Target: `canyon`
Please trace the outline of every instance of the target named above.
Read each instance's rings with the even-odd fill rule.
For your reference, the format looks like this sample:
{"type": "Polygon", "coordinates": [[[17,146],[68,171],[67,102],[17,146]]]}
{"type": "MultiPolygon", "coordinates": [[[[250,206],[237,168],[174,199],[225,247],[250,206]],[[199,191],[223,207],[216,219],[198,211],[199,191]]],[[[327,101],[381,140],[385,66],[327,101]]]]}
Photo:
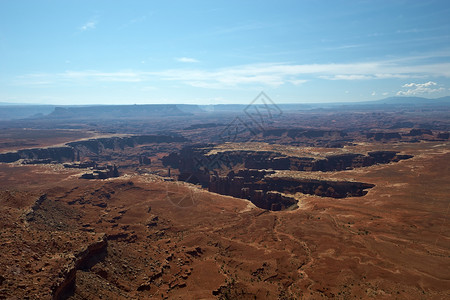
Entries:
{"type": "Polygon", "coordinates": [[[180,175],[177,179],[208,187],[208,191],[240,198],[247,199],[260,208],[274,210],[280,210],[294,207],[297,201],[292,197],[285,195],[299,193],[326,197],[341,198],[349,196],[357,197],[364,196],[367,192],[363,190],[373,187],[373,184],[342,181],[330,181],[314,179],[294,179],[277,177],[275,170],[280,170],[326,172],[348,170],[371,166],[377,164],[386,164],[412,158],[412,155],[400,154],[395,151],[373,151],[366,154],[351,153],[332,155],[321,157],[303,157],[284,155],[278,152],[264,151],[220,151],[209,145],[199,145],[182,148],[179,153],[173,153],[163,158],[163,165],[179,169],[180,175]],[[225,170],[232,170],[226,174],[223,174],[225,170]]]}
{"type": "Polygon", "coordinates": [[[447,219],[449,168],[449,135],[448,108],[429,106],[407,106],[326,108],[322,110],[296,108],[258,124],[239,107],[217,106],[213,112],[190,106],[142,108],[143,114],[132,116],[139,106],[126,108],[122,117],[119,110],[93,118],[102,108],[55,109],[51,115],[8,121],[1,120],[0,147],[0,298],[13,299],[291,299],[347,298],[448,299],[449,252],[447,219]],[[158,117],[158,112],[168,112],[166,117],[158,117]]]}

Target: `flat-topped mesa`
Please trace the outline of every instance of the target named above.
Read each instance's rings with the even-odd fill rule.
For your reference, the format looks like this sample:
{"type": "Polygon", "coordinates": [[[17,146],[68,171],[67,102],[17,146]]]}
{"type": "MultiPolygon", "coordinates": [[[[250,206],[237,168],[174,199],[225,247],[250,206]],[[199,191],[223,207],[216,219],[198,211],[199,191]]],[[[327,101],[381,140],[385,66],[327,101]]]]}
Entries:
{"type": "Polygon", "coordinates": [[[406,136],[420,136],[425,134],[428,135],[433,135],[433,132],[429,129],[411,129],[409,133],[407,134],[403,134],[406,136]]]}
{"type": "Polygon", "coordinates": [[[276,128],[272,129],[268,129],[264,130],[263,135],[264,137],[275,136],[285,136],[289,137],[293,139],[298,138],[309,138],[328,137],[332,137],[339,138],[347,136],[346,132],[339,130],[318,129],[304,128],[295,128],[291,129],[281,128],[276,128]]]}
{"type": "Polygon", "coordinates": [[[263,141],[270,141],[283,144],[310,146],[317,146],[331,148],[341,148],[345,145],[349,144],[353,141],[353,137],[349,136],[344,130],[328,129],[306,128],[268,128],[263,131],[261,139],[263,141]]]}
{"type": "Polygon", "coordinates": [[[163,158],[163,164],[166,166],[170,165],[174,168],[178,168],[187,178],[191,175],[195,175],[199,182],[205,183],[209,181],[208,174],[212,171],[227,170],[231,170],[235,168],[263,169],[302,171],[338,171],[371,166],[377,164],[385,164],[411,158],[411,155],[401,155],[394,151],[374,151],[366,154],[350,153],[337,154],[324,157],[302,157],[285,155],[279,152],[267,151],[239,150],[221,151],[211,154],[210,151],[214,149],[214,146],[209,145],[200,147],[192,146],[186,147],[181,150],[179,154],[173,153],[163,158]]]}
{"type": "Polygon", "coordinates": [[[327,180],[287,178],[283,177],[269,177],[264,179],[267,183],[268,189],[290,194],[300,193],[314,195],[324,197],[340,198],[353,197],[360,197],[367,194],[366,190],[376,186],[373,184],[348,181],[335,181],[327,180]]]}
{"type": "MultiPolygon", "coordinates": [[[[412,158],[414,156],[408,155],[404,155],[396,154],[399,152],[393,151],[374,151],[367,154],[368,155],[356,154],[341,154],[329,156],[324,159],[315,160],[312,164],[312,167],[310,171],[338,171],[371,166],[377,164],[386,164],[392,162],[397,162],[401,160],[412,158]]],[[[305,169],[299,169],[305,165],[301,163],[295,167],[299,170],[307,170],[305,169]]]]}
{"type": "Polygon", "coordinates": [[[118,137],[101,138],[85,140],[67,143],[67,145],[82,153],[98,154],[106,150],[122,150],[126,148],[133,148],[138,145],[158,143],[184,142],[188,140],[182,136],[160,135],[138,135],[134,136],[118,137]]]}
{"type": "Polygon", "coordinates": [[[132,148],[140,145],[157,143],[185,142],[189,140],[181,136],[163,135],[135,135],[137,136],[118,137],[102,138],[85,140],[67,143],[66,146],[58,147],[38,148],[24,149],[13,152],[5,153],[0,153],[0,162],[11,163],[23,159],[25,164],[38,163],[55,163],[72,162],[76,160],[80,160],[80,153],[84,157],[87,155],[92,156],[96,156],[106,150],[123,150],[128,147],[132,148]]]}
{"type": "Polygon", "coordinates": [[[412,128],[408,132],[400,131],[396,132],[392,131],[370,131],[365,133],[366,140],[385,143],[394,141],[399,142],[417,142],[421,140],[428,141],[438,141],[442,139],[441,132],[434,132],[429,128],[412,128]]]}
{"type": "Polygon", "coordinates": [[[372,139],[376,141],[389,140],[399,140],[403,137],[397,132],[370,132],[366,134],[366,138],[368,139],[372,139]]]}

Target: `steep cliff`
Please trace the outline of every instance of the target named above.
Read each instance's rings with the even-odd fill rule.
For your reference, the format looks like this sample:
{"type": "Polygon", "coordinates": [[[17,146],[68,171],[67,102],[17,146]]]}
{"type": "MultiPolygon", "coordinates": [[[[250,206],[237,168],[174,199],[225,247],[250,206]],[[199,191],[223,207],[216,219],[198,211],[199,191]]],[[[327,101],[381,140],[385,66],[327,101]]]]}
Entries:
{"type": "Polygon", "coordinates": [[[341,138],[347,136],[345,132],[338,130],[324,130],[320,129],[298,128],[291,129],[279,128],[273,129],[266,129],[263,134],[264,137],[276,136],[278,137],[285,136],[289,137],[293,139],[300,138],[313,138],[326,137],[331,138],[329,137],[341,138]]]}
{"type": "Polygon", "coordinates": [[[368,139],[372,139],[376,141],[384,141],[396,139],[399,140],[402,138],[399,132],[374,132],[376,133],[370,132],[372,133],[367,133],[366,136],[368,139]]]}
{"type": "Polygon", "coordinates": [[[266,176],[275,173],[272,171],[244,169],[236,172],[231,171],[227,176],[211,175],[208,190],[219,194],[228,195],[249,200],[258,207],[271,210],[283,210],[297,203],[296,199],[286,195],[300,193],[335,198],[356,197],[360,197],[367,194],[366,190],[375,186],[367,183],[344,181],[317,180],[315,179],[303,179],[266,176]]]}
{"type": "Polygon", "coordinates": [[[344,181],[317,180],[315,179],[298,179],[288,178],[270,177],[265,179],[268,189],[287,193],[294,194],[299,192],[305,194],[315,195],[323,197],[341,198],[350,197],[360,197],[366,195],[367,193],[366,189],[370,189],[376,185],[367,183],[344,181]]]}
{"type": "Polygon", "coordinates": [[[4,162],[8,163],[16,161],[20,159],[37,160],[49,160],[58,162],[62,162],[73,161],[75,157],[74,149],[70,147],[54,147],[50,148],[38,148],[18,150],[17,152],[12,152],[8,153],[0,154],[0,162],[4,162]]]}
{"type": "Polygon", "coordinates": [[[375,151],[365,154],[351,153],[332,155],[322,158],[288,156],[277,152],[267,151],[225,151],[214,154],[208,154],[213,147],[206,145],[201,146],[191,146],[183,148],[179,153],[173,153],[163,158],[163,165],[179,169],[181,173],[187,173],[198,174],[218,170],[230,170],[236,167],[244,167],[250,169],[264,169],[283,170],[306,171],[338,171],[369,166],[377,164],[385,164],[411,158],[411,155],[401,155],[394,151],[375,151]]]}
{"type": "Polygon", "coordinates": [[[75,279],[77,270],[87,266],[91,260],[95,260],[95,257],[101,253],[106,251],[107,247],[107,236],[103,235],[99,240],[89,245],[85,248],[75,254],[73,260],[66,266],[62,269],[57,280],[52,287],[53,295],[53,300],[66,299],[74,287],[75,279]]]}
{"type": "Polygon", "coordinates": [[[84,153],[98,154],[106,149],[113,150],[122,150],[128,147],[132,148],[139,145],[155,143],[185,142],[187,139],[181,136],[159,135],[136,135],[138,136],[118,137],[102,138],[85,140],[81,141],[67,143],[67,145],[73,148],[77,151],[84,153]]]}
{"type": "Polygon", "coordinates": [[[132,148],[139,145],[157,143],[185,142],[187,139],[181,136],[161,135],[135,135],[137,136],[103,138],[93,139],[67,143],[64,147],[37,148],[18,150],[19,151],[0,154],[0,162],[10,163],[21,159],[32,160],[36,163],[39,163],[39,160],[46,163],[54,161],[59,163],[77,160],[80,154],[94,156],[99,154],[106,150],[123,150],[128,147],[132,148]]]}
{"type": "Polygon", "coordinates": [[[267,174],[271,174],[274,172],[268,172],[264,170],[255,170],[243,169],[236,173],[232,171],[226,176],[211,175],[208,190],[219,194],[228,195],[238,198],[250,200],[252,203],[261,208],[271,210],[283,210],[296,204],[298,202],[292,197],[286,196],[279,192],[270,189],[264,179],[267,174]]]}

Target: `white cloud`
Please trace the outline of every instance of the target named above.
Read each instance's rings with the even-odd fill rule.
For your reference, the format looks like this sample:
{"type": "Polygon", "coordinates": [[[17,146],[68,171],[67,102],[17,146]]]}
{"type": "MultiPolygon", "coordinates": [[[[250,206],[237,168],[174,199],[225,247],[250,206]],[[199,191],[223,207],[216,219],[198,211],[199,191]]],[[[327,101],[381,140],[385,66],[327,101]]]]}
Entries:
{"type": "Polygon", "coordinates": [[[60,73],[51,74],[47,73],[29,74],[17,77],[17,84],[23,85],[38,86],[36,85],[72,84],[98,82],[140,82],[144,80],[143,74],[131,71],[113,72],[102,72],[89,70],[87,71],[68,71],[60,73]]]}
{"type": "MultiPolygon", "coordinates": [[[[28,84],[32,85],[36,82],[52,82],[77,83],[82,82],[86,83],[98,81],[105,82],[147,82],[154,87],[156,81],[171,81],[177,84],[183,84],[195,87],[219,89],[224,89],[253,86],[258,88],[265,87],[276,87],[286,84],[299,85],[314,79],[335,80],[381,80],[393,78],[405,78],[450,77],[450,63],[443,63],[415,65],[404,65],[403,59],[396,62],[392,60],[388,61],[379,61],[359,63],[335,64],[296,64],[274,63],[239,65],[226,68],[213,69],[191,68],[181,68],[149,71],[131,70],[109,72],[93,70],[77,71],[68,71],[59,73],[29,74],[18,77],[16,83],[24,85],[28,84]]],[[[435,92],[440,90],[431,81],[422,84],[410,83],[406,84],[398,94],[406,94],[435,92]]],[[[196,58],[180,57],[177,61],[188,62],[197,62],[196,58]]]]}
{"type": "Polygon", "coordinates": [[[406,88],[408,89],[402,91],[398,91],[397,94],[399,96],[411,96],[427,94],[439,92],[446,90],[442,87],[437,87],[436,88],[437,84],[436,82],[429,81],[425,83],[408,83],[403,85],[402,88],[406,88]]]}
{"type": "Polygon", "coordinates": [[[370,94],[373,96],[377,95],[376,94],[376,92],[374,91],[370,94]]]}
{"type": "Polygon", "coordinates": [[[405,84],[401,87],[410,87],[423,88],[432,86],[436,86],[437,84],[434,82],[430,81],[422,84],[413,83],[405,84]]]}
{"type": "Polygon", "coordinates": [[[319,78],[330,80],[362,80],[375,79],[371,76],[367,75],[355,74],[347,75],[341,74],[337,74],[339,75],[333,75],[331,76],[327,75],[319,76],[319,78]]]}
{"type": "Polygon", "coordinates": [[[181,58],[177,58],[175,59],[179,62],[188,63],[196,63],[200,62],[196,59],[187,57],[179,57],[181,58]]]}
{"type": "Polygon", "coordinates": [[[289,82],[297,86],[307,82],[309,80],[298,79],[296,80],[290,80],[289,82]]]}
{"type": "Polygon", "coordinates": [[[81,31],[85,31],[95,29],[97,24],[98,24],[98,21],[96,20],[91,20],[89,21],[84,24],[79,28],[81,31]]]}

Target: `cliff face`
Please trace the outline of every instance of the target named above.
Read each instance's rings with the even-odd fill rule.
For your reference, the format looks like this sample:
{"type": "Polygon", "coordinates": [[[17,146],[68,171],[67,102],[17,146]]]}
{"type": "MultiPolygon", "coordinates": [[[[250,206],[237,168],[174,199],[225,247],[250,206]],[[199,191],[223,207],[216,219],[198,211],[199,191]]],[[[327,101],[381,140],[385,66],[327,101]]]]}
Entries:
{"type": "Polygon", "coordinates": [[[301,179],[270,177],[265,176],[274,173],[273,171],[243,169],[236,173],[232,171],[226,176],[211,175],[208,190],[216,193],[249,200],[258,207],[271,210],[283,210],[297,203],[295,198],[285,195],[300,193],[334,198],[359,197],[366,195],[366,190],[375,186],[367,183],[344,181],[337,181],[306,179],[301,179]]]}
{"type": "Polygon", "coordinates": [[[180,136],[158,135],[137,135],[139,136],[119,137],[103,138],[86,140],[68,143],[63,147],[37,148],[20,150],[13,152],[0,154],[0,162],[10,163],[22,159],[30,160],[34,163],[39,163],[39,161],[46,163],[55,162],[61,163],[63,162],[74,161],[79,154],[97,155],[106,150],[122,150],[128,147],[132,148],[139,145],[155,143],[185,142],[187,139],[180,136]]]}
{"type": "Polygon", "coordinates": [[[395,139],[399,140],[402,138],[399,132],[377,132],[375,133],[367,133],[366,136],[369,139],[373,139],[376,141],[387,140],[391,140],[395,139]]]}
{"type": "Polygon", "coordinates": [[[338,171],[369,166],[377,164],[384,164],[410,158],[413,156],[407,155],[401,155],[394,151],[378,151],[370,152],[366,155],[353,153],[334,155],[323,158],[300,157],[288,156],[276,152],[264,151],[231,151],[221,152],[211,155],[207,155],[210,149],[204,145],[200,147],[189,146],[181,150],[179,154],[173,153],[163,159],[164,165],[179,169],[181,173],[191,173],[202,177],[201,174],[220,169],[232,169],[238,166],[242,166],[249,169],[265,169],[282,170],[305,171],[338,171]]]}
{"type": "Polygon", "coordinates": [[[0,162],[2,162],[9,163],[14,162],[22,158],[20,156],[17,152],[8,152],[10,153],[6,153],[0,154],[0,162]]]}
{"type": "Polygon", "coordinates": [[[226,176],[211,175],[208,190],[219,194],[228,195],[238,198],[250,200],[252,203],[261,208],[271,210],[282,210],[296,204],[298,202],[292,197],[286,196],[279,192],[270,189],[270,188],[264,180],[265,175],[273,173],[262,170],[254,170],[244,169],[237,172],[238,173],[231,172],[226,176]]]}
{"type": "Polygon", "coordinates": [[[139,145],[155,143],[185,142],[187,139],[183,137],[179,136],[159,135],[140,135],[138,136],[121,137],[101,138],[67,143],[67,145],[73,148],[77,151],[84,153],[98,154],[106,149],[113,150],[122,150],[127,147],[133,148],[139,145]]]}
{"type": "Polygon", "coordinates": [[[323,129],[301,128],[271,128],[263,130],[261,141],[294,145],[295,146],[310,146],[336,148],[341,148],[345,145],[351,144],[356,140],[360,141],[365,139],[371,142],[380,142],[384,143],[392,141],[413,142],[420,140],[437,140],[442,139],[439,132],[433,132],[433,130],[446,130],[442,128],[425,124],[420,124],[421,128],[412,128],[407,134],[403,131],[391,131],[394,129],[412,127],[416,125],[412,122],[401,122],[396,123],[387,130],[370,128],[362,128],[359,131],[354,128],[348,128],[344,130],[323,129]]]}
{"type": "Polygon", "coordinates": [[[74,149],[70,147],[56,147],[52,148],[39,148],[19,150],[15,152],[0,154],[0,162],[4,162],[8,163],[16,161],[20,159],[35,160],[49,160],[58,162],[62,162],[73,161],[75,157],[74,149]]]}
{"type": "Polygon", "coordinates": [[[181,110],[175,105],[130,105],[112,106],[106,105],[104,106],[71,107],[55,107],[54,111],[45,117],[48,119],[65,119],[88,120],[123,119],[128,119],[145,118],[167,116],[184,116],[192,114],[181,110]]]}
{"type": "Polygon", "coordinates": [[[291,129],[278,128],[274,129],[266,129],[263,134],[264,137],[276,136],[278,137],[285,136],[289,137],[293,139],[300,138],[313,138],[326,137],[331,138],[329,137],[341,138],[347,136],[345,132],[337,130],[327,130],[315,129],[299,128],[291,129]]]}
{"type": "Polygon", "coordinates": [[[341,198],[350,197],[360,197],[366,195],[367,193],[366,189],[374,187],[375,185],[366,183],[345,181],[332,181],[326,180],[304,179],[299,179],[271,177],[264,179],[267,183],[268,189],[293,194],[299,192],[305,194],[315,195],[323,197],[341,198]]]}
{"type": "MultiPolygon", "coordinates": [[[[393,151],[373,151],[375,152],[370,152],[366,155],[358,154],[351,154],[333,155],[321,160],[316,160],[312,162],[310,171],[338,171],[363,167],[371,166],[377,164],[386,164],[392,162],[397,162],[401,160],[412,158],[414,156],[408,155],[404,155],[396,154],[399,152],[393,151]]],[[[293,169],[297,168],[297,170],[308,170],[304,168],[309,166],[301,163],[296,165],[293,169]]]]}
{"type": "Polygon", "coordinates": [[[300,157],[288,156],[277,152],[265,151],[228,151],[208,154],[213,149],[212,145],[197,145],[183,148],[179,153],[173,153],[167,156],[163,160],[164,165],[178,168],[180,172],[179,180],[186,181],[196,184],[201,184],[212,192],[249,200],[262,209],[280,210],[290,207],[297,202],[294,198],[286,195],[300,193],[334,198],[357,197],[364,196],[373,185],[368,183],[341,181],[333,181],[271,177],[266,176],[274,173],[275,170],[312,171],[337,171],[370,166],[376,164],[384,164],[410,158],[410,155],[401,155],[394,151],[373,151],[366,154],[350,153],[329,156],[324,158],[300,157]]]}
{"type": "Polygon", "coordinates": [[[425,134],[428,135],[433,135],[432,131],[429,129],[411,129],[409,133],[404,135],[407,136],[420,136],[425,134]]]}
{"type": "Polygon", "coordinates": [[[95,259],[95,256],[100,256],[100,253],[105,252],[107,248],[107,237],[105,234],[101,239],[89,245],[84,249],[74,255],[73,261],[69,264],[60,272],[59,277],[52,287],[53,295],[53,300],[67,299],[71,291],[74,287],[75,280],[76,276],[76,271],[86,266],[89,262],[91,260],[95,259]]]}
{"type": "Polygon", "coordinates": [[[262,135],[263,141],[269,141],[286,143],[296,145],[329,147],[333,148],[337,147],[340,148],[344,145],[352,142],[353,138],[349,136],[345,131],[328,129],[295,128],[273,128],[269,129],[265,129],[262,135]]]}

